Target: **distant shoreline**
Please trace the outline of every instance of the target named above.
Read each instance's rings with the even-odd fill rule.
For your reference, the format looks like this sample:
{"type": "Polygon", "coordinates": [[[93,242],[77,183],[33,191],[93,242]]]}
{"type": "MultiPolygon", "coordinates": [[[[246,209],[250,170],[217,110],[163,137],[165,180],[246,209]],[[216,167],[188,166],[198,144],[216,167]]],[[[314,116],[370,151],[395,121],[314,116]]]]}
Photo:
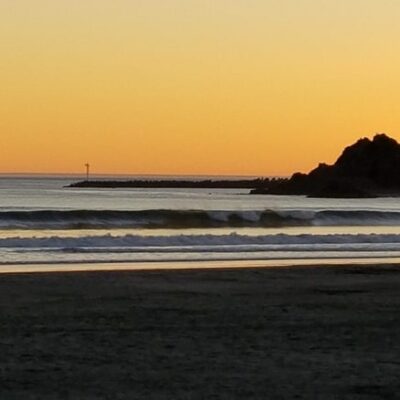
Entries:
{"type": "Polygon", "coordinates": [[[197,188],[206,189],[244,189],[267,188],[277,182],[282,182],[285,178],[258,178],[256,179],[242,179],[234,180],[220,179],[216,180],[210,179],[197,181],[193,180],[164,179],[158,180],[88,180],[79,181],[66,186],[69,188],[184,188],[193,189],[197,188]]]}

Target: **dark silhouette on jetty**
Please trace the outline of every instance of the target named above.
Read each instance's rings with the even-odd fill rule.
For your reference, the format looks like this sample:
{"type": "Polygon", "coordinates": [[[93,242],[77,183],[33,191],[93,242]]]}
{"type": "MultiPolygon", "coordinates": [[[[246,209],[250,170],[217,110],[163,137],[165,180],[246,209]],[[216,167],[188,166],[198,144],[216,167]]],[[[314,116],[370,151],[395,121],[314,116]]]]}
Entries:
{"type": "Polygon", "coordinates": [[[258,178],[256,179],[214,180],[210,179],[204,180],[173,180],[169,179],[161,180],[93,180],[87,180],[73,183],[67,187],[72,188],[176,188],[199,189],[247,189],[272,187],[282,182],[285,179],[277,178],[258,178]]]}
{"type": "Polygon", "coordinates": [[[384,196],[400,196],[400,143],[384,134],[377,134],[373,139],[363,138],[359,140],[354,144],[346,148],[333,165],[321,164],[308,174],[296,173],[289,179],[270,186],[254,188],[251,193],[256,194],[305,195],[312,197],[335,198],[364,198],[384,196]]]}

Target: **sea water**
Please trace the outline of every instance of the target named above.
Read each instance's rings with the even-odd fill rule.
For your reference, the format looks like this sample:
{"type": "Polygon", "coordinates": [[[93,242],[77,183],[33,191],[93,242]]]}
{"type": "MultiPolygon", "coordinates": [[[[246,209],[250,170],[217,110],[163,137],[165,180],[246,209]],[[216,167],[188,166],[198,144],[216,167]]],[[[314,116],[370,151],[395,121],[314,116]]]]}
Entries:
{"type": "Polygon", "coordinates": [[[55,176],[1,176],[0,181],[0,264],[99,263],[126,262],[216,261],[221,260],[304,260],[341,258],[352,259],[400,258],[400,198],[360,199],[315,199],[299,196],[249,195],[248,190],[198,189],[86,189],[65,187],[78,179],[71,177],[55,176]]]}

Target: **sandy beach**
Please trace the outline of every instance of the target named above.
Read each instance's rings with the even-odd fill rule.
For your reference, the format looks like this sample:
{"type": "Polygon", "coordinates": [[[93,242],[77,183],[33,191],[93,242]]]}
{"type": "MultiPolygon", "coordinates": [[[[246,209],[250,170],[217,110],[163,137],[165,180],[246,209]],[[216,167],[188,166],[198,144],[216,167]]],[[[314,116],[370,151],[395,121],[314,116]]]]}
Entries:
{"type": "Polygon", "coordinates": [[[1,357],[0,361],[1,399],[332,399],[383,399],[398,398],[400,367],[399,355],[400,325],[400,265],[335,267],[298,267],[206,270],[86,272],[25,274],[4,274],[0,276],[1,329],[0,334],[1,357]]]}

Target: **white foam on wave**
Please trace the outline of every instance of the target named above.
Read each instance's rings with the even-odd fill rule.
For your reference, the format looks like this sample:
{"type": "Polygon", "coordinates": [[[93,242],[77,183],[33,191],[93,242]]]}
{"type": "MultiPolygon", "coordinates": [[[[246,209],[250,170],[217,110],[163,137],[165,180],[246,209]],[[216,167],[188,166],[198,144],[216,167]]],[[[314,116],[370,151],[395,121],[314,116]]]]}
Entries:
{"type": "Polygon", "coordinates": [[[54,236],[48,237],[13,237],[0,239],[0,248],[27,249],[36,249],[99,248],[107,249],[114,248],[135,248],[148,249],[155,248],[160,249],[173,248],[177,249],[194,248],[200,251],[206,251],[210,248],[219,248],[219,251],[250,251],[262,248],[269,249],[289,250],[300,249],[329,248],[333,246],[337,249],[361,246],[366,247],[371,247],[375,249],[391,247],[400,248],[400,234],[331,234],[321,235],[305,234],[293,235],[281,234],[252,236],[234,233],[223,235],[208,234],[200,235],[187,235],[183,234],[167,236],[145,236],[128,234],[120,236],[115,236],[110,234],[99,236],[67,237],[54,236]]]}
{"type": "Polygon", "coordinates": [[[400,234],[339,234],[317,235],[308,234],[292,235],[283,234],[252,236],[235,234],[219,235],[208,234],[204,235],[143,236],[127,234],[119,236],[105,235],[101,236],[63,237],[56,236],[37,238],[17,237],[0,239],[0,264],[43,263],[66,262],[70,263],[91,262],[111,262],[169,261],[178,260],[182,261],[205,260],[252,260],[336,258],[400,257],[400,234]]]}
{"type": "Polygon", "coordinates": [[[133,211],[111,210],[47,210],[25,211],[0,211],[0,229],[75,229],[152,228],[163,229],[174,228],[178,229],[195,228],[241,227],[282,227],[305,226],[400,226],[400,212],[395,211],[375,210],[335,210],[331,209],[321,210],[274,210],[270,209],[259,210],[166,210],[141,210],[133,211]]]}

